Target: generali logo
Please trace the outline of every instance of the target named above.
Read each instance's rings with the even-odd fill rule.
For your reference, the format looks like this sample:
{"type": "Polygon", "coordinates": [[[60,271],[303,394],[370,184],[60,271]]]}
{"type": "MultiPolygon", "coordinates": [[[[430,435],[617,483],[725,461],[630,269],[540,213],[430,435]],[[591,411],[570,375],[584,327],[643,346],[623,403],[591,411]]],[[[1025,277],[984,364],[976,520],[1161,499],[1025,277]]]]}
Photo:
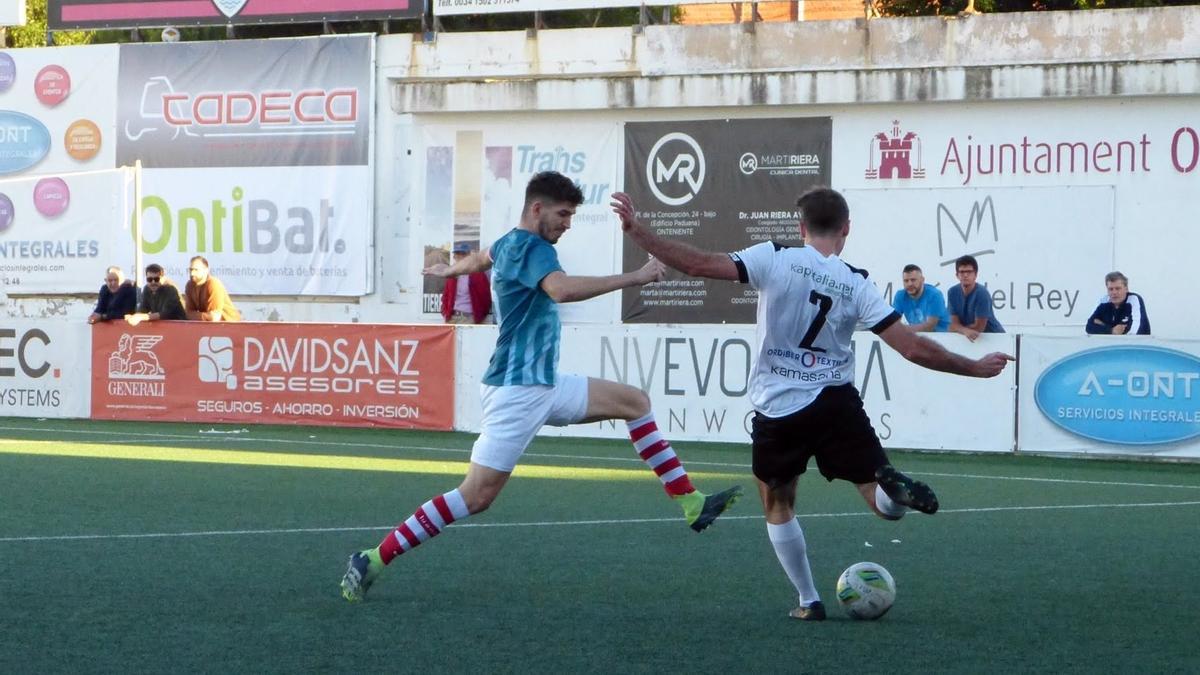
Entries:
{"type": "Polygon", "coordinates": [[[115,396],[142,397],[162,397],[165,393],[165,383],[166,373],[155,351],[164,338],[160,335],[138,335],[122,334],[118,341],[116,350],[110,353],[108,360],[108,394],[115,396]]]}
{"type": "Polygon", "coordinates": [[[869,180],[884,179],[920,179],[925,177],[925,170],[923,164],[921,140],[915,131],[902,132],[899,120],[894,120],[890,135],[886,132],[879,132],[872,138],[869,157],[869,164],[864,177],[869,180]]]}

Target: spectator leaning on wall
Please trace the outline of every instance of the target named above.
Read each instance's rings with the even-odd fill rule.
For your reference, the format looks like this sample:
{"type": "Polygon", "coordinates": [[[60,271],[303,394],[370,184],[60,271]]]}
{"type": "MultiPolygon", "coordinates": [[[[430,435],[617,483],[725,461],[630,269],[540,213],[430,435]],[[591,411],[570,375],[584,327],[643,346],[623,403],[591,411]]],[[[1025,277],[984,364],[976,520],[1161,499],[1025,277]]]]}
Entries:
{"type": "Polygon", "coordinates": [[[128,315],[124,318],[131,325],[135,326],[144,321],[169,320],[183,320],[187,318],[179,290],[165,275],[164,269],[159,264],[150,264],[145,268],[146,282],[138,309],[138,313],[128,315]]]}
{"type": "Polygon", "coordinates": [[[1107,297],[1101,300],[1085,326],[1086,334],[1108,334],[1119,335],[1126,334],[1149,335],[1151,330],[1144,301],[1140,295],[1128,291],[1128,278],[1117,270],[1105,276],[1107,297]]]}
{"type": "Polygon", "coordinates": [[[185,286],[185,307],[188,319],[192,320],[233,322],[241,321],[241,315],[234,305],[228,293],[220,280],[210,274],[208,261],[203,256],[194,256],[190,262],[189,271],[190,279],[185,286]]]}
{"type": "Polygon", "coordinates": [[[111,266],[106,269],[105,282],[99,291],[97,304],[87,320],[90,324],[121,318],[136,311],[137,301],[137,289],[133,281],[124,279],[122,269],[118,266],[111,266]]]}
{"type": "Polygon", "coordinates": [[[902,271],[903,288],[895,293],[892,303],[893,308],[902,315],[907,323],[919,332],[947,332],[950,321],[944,297],[941,291],[935,287],[926,285],[921,268],[914,264],[907,264],[902,271]]]}

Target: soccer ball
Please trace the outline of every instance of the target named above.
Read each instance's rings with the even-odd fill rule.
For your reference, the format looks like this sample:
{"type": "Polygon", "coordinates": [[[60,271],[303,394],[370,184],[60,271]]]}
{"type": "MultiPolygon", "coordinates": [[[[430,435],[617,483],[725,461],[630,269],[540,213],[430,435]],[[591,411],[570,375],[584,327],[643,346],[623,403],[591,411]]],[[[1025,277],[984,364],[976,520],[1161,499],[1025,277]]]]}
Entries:
{"type": "Polygon", "coordinates": [[[859,562],[847,568],[838,579],[836,593],[839,603],[851,618],[861,620],[874,620],[885,614],[891,607],[894,601],[896,592],[895,583],[890,573],[881,565],[871,562],[859,562]]]}

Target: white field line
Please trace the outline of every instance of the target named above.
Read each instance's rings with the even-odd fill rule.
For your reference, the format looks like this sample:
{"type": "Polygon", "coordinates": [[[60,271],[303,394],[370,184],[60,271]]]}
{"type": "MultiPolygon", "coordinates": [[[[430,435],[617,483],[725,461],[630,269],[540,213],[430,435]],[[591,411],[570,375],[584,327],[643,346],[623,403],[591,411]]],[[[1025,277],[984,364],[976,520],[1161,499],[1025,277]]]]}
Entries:
{"type": "MultiPolygon", "coordinates": [[[[257,535],[340,533],[364,531],[385,531],[392,529],[392,525],[380,526],[352,526],[342,527],[221,530],[178,532],[59,535],[0,537],[0,543],[42,542],[94,540],[161,539],[197,537],[219,537],[257,535]]],[[[938,514],[965,514],[1002,512],[1101,509],[1152,508],[1183,506],[1200,506],[1200,501],[1160,502],[1136,503],[985,507],[939,510],[938,514]]],[[[647,518],[497,523],[461,523],[453,526],[454,530],[472,528],[486,529],[519,527],[528,528],[597,526],[666,523],[679,524],[679,517],[666,518],[647,518]]],[[[873,516],[869,511],[798,514],[801,519],[873,516]]],[[[762,516],[722,516],[721,521],[760,521],[762,516]]]]}
{"type": "MultiPolygon", "coordinates": [[[[223,442],[272,443],[292,445],[313,445],[325,447],[407,450],[450,453],[469,455],[471,449],[374,443],[267,438],[229,434],[198,435],[164,434],[144,432],[54,429],[52,433],[117,436],[122,438],[107,441],[116,444],[132,444],[146,440],[162,440],[196,442],[218,441],[223,442]]],[[[923,472],[906,472],[914,475],[960,479],[996,480],[1103,486],[1164,488],[1200,490],[1200,485],[1085,480],[1033,477],[923,472]]],[[[623,463],[642,463],[641,459],[635,456],[626,457],[577,455],[527,452],[522,457],[616,462],[623,463]]],[[[751,464],[743,463],[694,461],[685,459],[685,466],[712,467],[750,470],[751,464]]],[[[0,432],[7,430],[46,433],[44,429],[21,427],[0,426],[0,432]]],[[[28,442],[33,439],[0,439],[0,443],[13,444],[23,442],[28,442]]]]}

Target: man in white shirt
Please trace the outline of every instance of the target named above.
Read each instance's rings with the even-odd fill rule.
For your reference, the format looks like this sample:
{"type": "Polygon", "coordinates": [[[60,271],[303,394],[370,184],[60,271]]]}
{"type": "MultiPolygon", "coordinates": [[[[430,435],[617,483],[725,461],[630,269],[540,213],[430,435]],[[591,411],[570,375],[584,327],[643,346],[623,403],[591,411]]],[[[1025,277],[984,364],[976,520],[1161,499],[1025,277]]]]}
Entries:
{"type": "Polygon", "coordinates": [[[628,237],[658,260],[689,275],[747,283],[758,290],[756,362],[751,372],[748,395],[756,411],[752,426],[753,468],[764,507],[770,539],[781,564],[799,594],[799,605],[789,615],[800,620],[823,620],[827,614],[813,583],[804,536],[794,510],[797,481],[813,456],[824,478],[851,481],[876,515],[891,520],[899,519],[910,508],[931,514],[938,510],[937,497],[929,486],[909,478],[891,466],[853,385],[854,359],[850,338],[860,321],[908,360],[929,369],[975,377],[992,377],[1001,373],[1012,356],[994,352],[975,361],[951,352],[907,326],[867,278],[867,272],[850,266],[839,258],[850,230],[849,209],[842,195],[829,188],[813,188],[798,199],[805,247],[788,247],[767,241],[733,253],[706,252],[678,240],[663,239],[637,221],[635,208],[627,194],[615,193],[612,204],[628,237]]]}

